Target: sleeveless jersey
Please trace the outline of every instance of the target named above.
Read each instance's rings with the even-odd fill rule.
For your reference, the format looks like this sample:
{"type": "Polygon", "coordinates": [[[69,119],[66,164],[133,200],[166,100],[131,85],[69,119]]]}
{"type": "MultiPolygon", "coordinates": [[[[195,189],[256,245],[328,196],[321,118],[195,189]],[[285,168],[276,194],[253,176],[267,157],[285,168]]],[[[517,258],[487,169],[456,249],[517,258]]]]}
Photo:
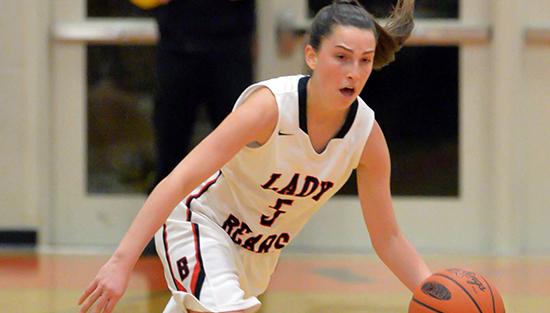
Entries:
{"type": "Polygon", "coordinates": [[[189,209],[187,219],[195,212],[207,217],[221,227],[231,238],[233,242],[248,250],[257,253],[265,253],[278,252],[294,238],[315,211],[340,189],[357,166],[374,122],[374,113],[359,97],[351,106],[345,122],[341,130],[327,145],[324,151],[319,153],[314,150],[307,132],[306,104],[307,100],[306,87],[309,76],[296,75],[277,78],[257,83],[246,89],[237,100],[234,109],[241,105],[252,92],[262,87],[268,87],[275,97],[278,108],[278,122],[268,141],[260,146],[246,146],[233,157],[221,170],[206,181],[184,200],[189,209]]]}

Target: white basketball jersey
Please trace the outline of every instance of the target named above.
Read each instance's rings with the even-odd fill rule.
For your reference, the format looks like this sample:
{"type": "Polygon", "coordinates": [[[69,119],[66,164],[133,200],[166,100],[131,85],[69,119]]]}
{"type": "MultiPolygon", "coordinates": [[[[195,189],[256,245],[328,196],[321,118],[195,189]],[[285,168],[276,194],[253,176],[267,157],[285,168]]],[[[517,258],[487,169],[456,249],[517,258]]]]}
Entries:
{"type": "Polygon", "coordinates": [[[298,75],[277,78],[257,83],[251,86],[244,91],[235,104],[236,109],[255,90],[263,86],[269,88],[275,97],[279,112],[278,122],[274,131],[266,143],[261,146],[244,148],[215,175],[205,182],[184,200],[191,212],[197,212],[209,218],[222,227],[235,243],[246,249],[256,253],[278,252],[294,238],[315,211],[340,189],[357,166],[374,122],[374,112],[359,98],[351,105],[346,121],[337,136],[330,141],[323,152],[319,153],[313,149],[307,131],[306,106],[307,100],[306,87],[309,76],[298,75]]]}

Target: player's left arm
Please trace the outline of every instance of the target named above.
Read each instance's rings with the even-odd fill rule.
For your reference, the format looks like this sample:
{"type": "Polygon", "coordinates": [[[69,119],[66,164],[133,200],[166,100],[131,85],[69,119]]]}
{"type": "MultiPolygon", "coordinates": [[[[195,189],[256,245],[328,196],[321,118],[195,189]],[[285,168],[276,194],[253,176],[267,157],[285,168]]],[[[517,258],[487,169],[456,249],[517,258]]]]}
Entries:
{"type": "Polygon", "coordinates": [[[381,129],[375,121],[361,157],[360,163],[357,169],[357,183],[360,201],[365,222],[367,226],[373,247],[379,257],[394,274],[412,291],[422,280],[430,275],[430,271],[426,264],[414,248],[400,231],[393,209],[390,187],[390,176],[391,168],[388,147],[381,129]]]}

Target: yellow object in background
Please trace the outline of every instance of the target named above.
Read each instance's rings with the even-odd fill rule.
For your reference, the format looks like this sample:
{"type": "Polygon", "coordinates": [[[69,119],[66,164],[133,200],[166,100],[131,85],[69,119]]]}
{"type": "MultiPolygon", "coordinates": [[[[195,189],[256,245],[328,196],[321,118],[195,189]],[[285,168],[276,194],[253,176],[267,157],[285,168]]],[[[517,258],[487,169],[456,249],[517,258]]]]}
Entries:
{"type": "Polygon", "coordinates": [[[152,9],[158,6],[162,3],[160,0],[130,0],[130,2],[142,9],[149,10],[147,9],[152,9]]]}

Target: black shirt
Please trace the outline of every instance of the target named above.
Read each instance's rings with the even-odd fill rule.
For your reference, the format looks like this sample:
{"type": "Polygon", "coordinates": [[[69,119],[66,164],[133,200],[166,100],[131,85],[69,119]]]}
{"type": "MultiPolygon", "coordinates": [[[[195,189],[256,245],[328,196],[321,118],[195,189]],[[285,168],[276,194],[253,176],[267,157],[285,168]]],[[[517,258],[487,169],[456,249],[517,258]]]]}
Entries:
{"type": "Polygon", "coordinates": [[[216,49],[222,50],[250,43],[250,39],[255,30],[256,21],[254,0],[172,0],[166,5],[161,6],[156,9],[155,14],[159,28],[160,38],[158,46],[163,49],[187,51],[191,52],[216,49]]]}

